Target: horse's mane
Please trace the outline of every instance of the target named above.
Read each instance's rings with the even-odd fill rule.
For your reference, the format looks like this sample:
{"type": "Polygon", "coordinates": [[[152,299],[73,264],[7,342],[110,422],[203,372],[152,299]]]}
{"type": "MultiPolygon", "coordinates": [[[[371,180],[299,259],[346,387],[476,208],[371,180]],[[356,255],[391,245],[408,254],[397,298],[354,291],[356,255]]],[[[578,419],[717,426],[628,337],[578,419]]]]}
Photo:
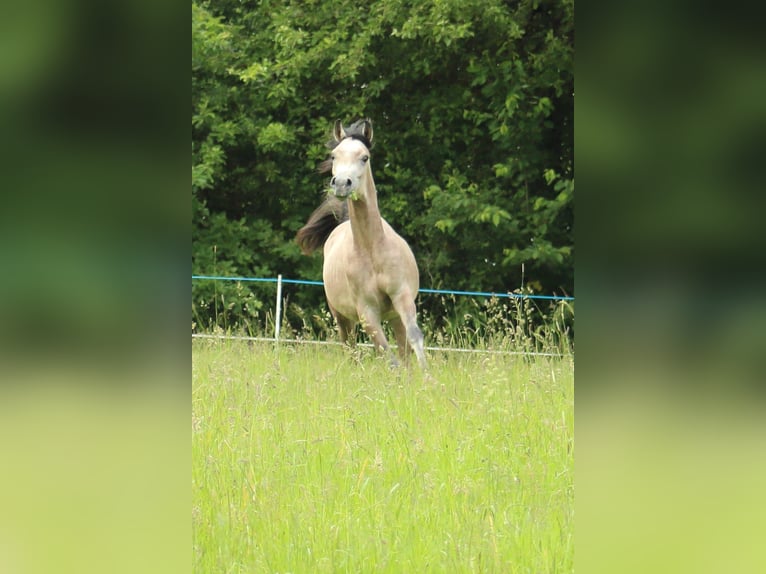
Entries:
{"type": "Polygon", "coordinates": [[[308,255],[317,249],[323,246],[332,231],[342,222],[349,218],[347,200],[340,200],[334,196],[328,195],[324,202],[312,213],[307,222],[297,233],[296,240],[303,253],[308,255]]]}

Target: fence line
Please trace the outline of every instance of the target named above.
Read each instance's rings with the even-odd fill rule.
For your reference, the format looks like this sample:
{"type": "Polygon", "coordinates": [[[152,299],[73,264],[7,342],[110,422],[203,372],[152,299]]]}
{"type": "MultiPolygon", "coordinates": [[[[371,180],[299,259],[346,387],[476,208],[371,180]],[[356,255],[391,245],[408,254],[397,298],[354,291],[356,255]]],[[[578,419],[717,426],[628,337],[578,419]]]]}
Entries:
{"type": "MultiPolygon", "coordinates": [[[[335,341],[322,341],[303,339],[281,339],[277,337],[260,337],[227,335],[205,334],[193,333],[191,338],[223,340],[236,340],[262,342],[306,344],[323,345],[344,346],[344,343],[335,341]]],[[[443,347],[426,346],[425,349],[429,351],[473,353],[484,354],[509,355],[532,356],[557,357],[563,357],[567,355],[559,353],[513,351],[507,351],[483,349],[470,349],[443,347]]],[[[358,346],[371,348],[373,345],[369,343],[357,343],[358,346]]],[[[391,347],[396,348],[396,344],[391,347]]]]}
{"type": "MultiPolygon", "coordinates": [[[[281,343],[344,345],[340,342],[320,341],[280,338],[282,305],[282,287],[283,283],[294,284],[323,285],[321,281],[304,280],[284,278],[280,274],[275,278],[231,277],[199,275],[192,275],[192,280],[215,280],[277,283],[275,325],[274,337],[258,337],[223,335],[201,334],[192,334],[192,338],[242,340],[281,343]]],[[[461,291],[430,289],[420,289],[419,292],[461,295],[508,297],[556,300],[574,300],[574,297],[568,297],[537,295],[524,295],[509,293],[494,293],[475,291],[461,291]]],[[[475,353],[559,357],[565,355],[556,353],[487,350],[440,347],[425,347],[426,350],[433,351],[475,353]]],[[[373,347],[368,343],[359,343],[360,346],[373,347]]]]}
{"type": "MultiPolygon", "coordinates": [[[[557,300],[573,301],[575,297],[565,296],[543,295],[508,293],[510,292],[503,293],[474,291],[463,291],[440,289],[421,288],[418,292],[423,293],[445,294],[475,296],[515,298],[526,299],[557,300]]],[[[192,280],[236,281],[255,282],[263,282],[295,284],[324,285],[322,281],[305,280],[284,278],[280,275],[276,278],[229,277],[222,276],[192,275],[192,280]]]]}

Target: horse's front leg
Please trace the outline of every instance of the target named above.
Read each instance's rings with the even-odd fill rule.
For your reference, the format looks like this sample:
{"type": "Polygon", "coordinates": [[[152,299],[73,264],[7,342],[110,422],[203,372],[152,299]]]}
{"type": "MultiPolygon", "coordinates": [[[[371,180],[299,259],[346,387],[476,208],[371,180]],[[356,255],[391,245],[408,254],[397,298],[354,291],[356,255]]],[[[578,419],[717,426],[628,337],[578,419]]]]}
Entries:
{"type": "Polygon", "coordinates": [[[424,350],[424,339],[423,334],[417,324],[416,315],[416,309],[413,297],[408,292],[404,292],[392,300],[394,308],[399,315],[400,321],[404,328],[405,337],[411,349],[415,352],[419,364],[422,369],[427,369],[427,363],[424,350]]]}
{"type": "Polygon", "coordinates": [[[405,365],[409,365],[409,357],[412,351],[412,348],[407,338],[406,328],[400,317],[396,316],[390,320],[390,324],[394,332],[398,348],[399,357],[405,365]]]}
{"type": "Polygon", "coordinates": [[[376,350],[382,354],[388,354],[392,366],[397,366],[400,364],[391,350],[384,332],[379,315],[370,309],[367,309],[360,313],[360,318],[363,328],[372,342],[376,350]]]}
{"type": "Polygon", "coordinates": [[[328,303],[328,305],[337,325],[338,335],[341,343],[353,347],[355,343],[354,322],[339,313],[328,303]]]}

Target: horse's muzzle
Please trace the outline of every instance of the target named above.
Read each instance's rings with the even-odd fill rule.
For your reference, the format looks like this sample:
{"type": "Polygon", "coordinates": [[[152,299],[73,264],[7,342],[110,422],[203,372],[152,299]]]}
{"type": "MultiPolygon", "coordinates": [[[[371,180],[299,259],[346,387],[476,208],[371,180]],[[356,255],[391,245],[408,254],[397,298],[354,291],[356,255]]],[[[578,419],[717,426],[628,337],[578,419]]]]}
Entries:
{"type": "Polygon", "coordinates": [[[334,194],[337,198],[344,199],[350,195],[352,191],[352,180],[348,178],[343,178],[333,177],[330,183],[332,189],[334,194]]]}

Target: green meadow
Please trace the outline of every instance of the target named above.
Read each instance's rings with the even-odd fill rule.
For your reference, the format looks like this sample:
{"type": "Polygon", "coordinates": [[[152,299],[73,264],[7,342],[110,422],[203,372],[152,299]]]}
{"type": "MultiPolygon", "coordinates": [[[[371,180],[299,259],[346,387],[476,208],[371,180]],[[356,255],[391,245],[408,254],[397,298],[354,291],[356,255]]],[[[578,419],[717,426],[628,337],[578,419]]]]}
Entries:
{"type": "Polygon", "coordinates": [[[562,573],[573,572],[573,395],[573,356],[550,357],[501,354],[429,352],[429,375],[415,368],[393,370],[367,348],[354,351],[338,346],[298,345],[195,339],[193,345],[192,435],[192,559],[195,573],[451,572],[562,573]]]}

